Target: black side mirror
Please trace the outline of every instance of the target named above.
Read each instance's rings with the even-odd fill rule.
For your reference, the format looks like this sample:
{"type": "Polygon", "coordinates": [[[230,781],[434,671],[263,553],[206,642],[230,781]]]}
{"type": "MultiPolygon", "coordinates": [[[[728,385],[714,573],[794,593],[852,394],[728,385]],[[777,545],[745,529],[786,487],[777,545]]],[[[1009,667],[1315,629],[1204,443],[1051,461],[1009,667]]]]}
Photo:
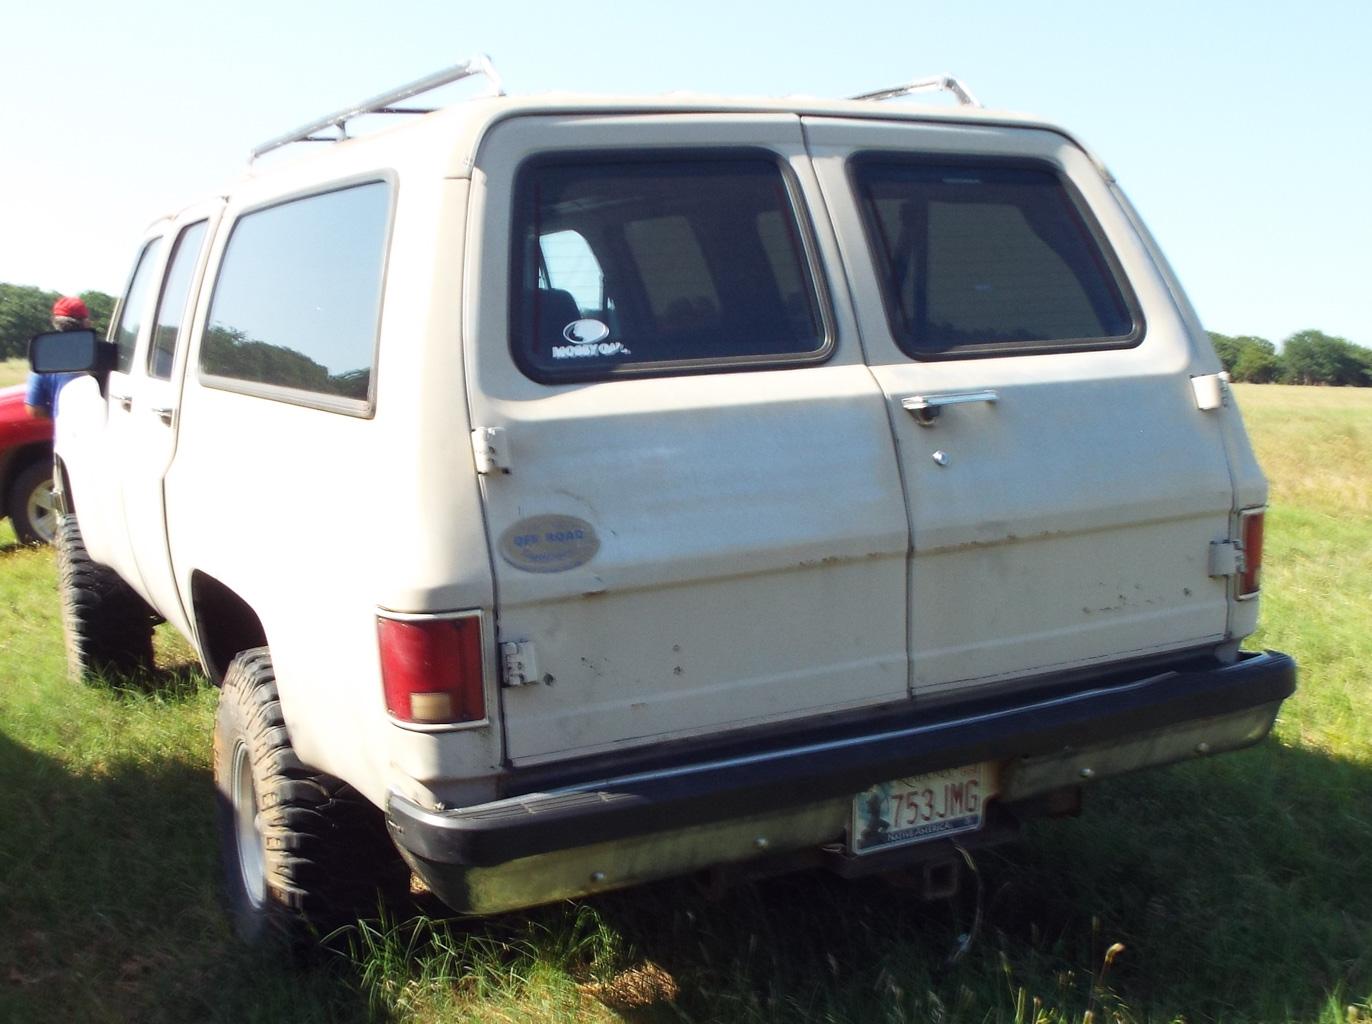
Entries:
{"type": "Polygon", "coordinates": [[[93,330],[81,330],[41,333],[30,338],[28,353],[30,366],[35,372],[44,373],[67,372],[86,372],[100,374],[108,372],[114,365],[115,348],[112,344],[99,340],[93,330]]]}

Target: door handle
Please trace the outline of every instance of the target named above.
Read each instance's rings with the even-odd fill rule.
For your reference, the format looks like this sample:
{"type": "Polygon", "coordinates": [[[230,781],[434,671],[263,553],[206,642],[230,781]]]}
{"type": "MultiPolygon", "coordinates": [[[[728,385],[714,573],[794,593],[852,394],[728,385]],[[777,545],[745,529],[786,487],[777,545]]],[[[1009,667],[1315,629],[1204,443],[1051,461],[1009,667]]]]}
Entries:
{"type": "Polygon", "coordinates": [[[164,422],[170,424],[173,416],[173,407],[169,406],[151,406],[150,411],[156,415],[164,422]]]}
{"type": "Polygon", "coordinates": [[[944,407],[956,405],[982,402],[993,403],[998,402],[998,393],[992,389],[984,389],[979,391],[930,395],[918,395],[907,397],[901,401],[902,407],[909,411],[921,426],[932,426],[944,407]]]}
{"type": "Polygon", "coordinates": [[[116,402],[126,411],[131,409],[133,399],[131,394],[121,394],[111,391],[109,395],[111,400],[116,402]]]}

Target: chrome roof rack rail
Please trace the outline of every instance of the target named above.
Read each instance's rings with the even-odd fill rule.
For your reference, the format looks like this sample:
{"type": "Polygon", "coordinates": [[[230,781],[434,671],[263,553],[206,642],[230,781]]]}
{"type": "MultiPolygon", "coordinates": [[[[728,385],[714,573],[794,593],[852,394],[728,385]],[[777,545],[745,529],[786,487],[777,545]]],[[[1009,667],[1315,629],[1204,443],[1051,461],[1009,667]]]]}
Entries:
{"type": "Polygon", "coordinates": [[[854,96],[853,100],[881,101],[923,91],[935,91],[948,92],[955,96],[959,104],[964,106],[979,107],[984,106],[955,76],[944,74],[913,81],[903,85],[854,96]]]}
{"type": "Polygon", "coordinates": [[[429,113],[438,108],[410,107],[396,107],[396,103],[468,77],[482,75],[489,81],[496,96],[505,95],[501,81],[488,56],[480,54],[463,63],[437,72],[319,119],[305,126],[272,139],[253,149],[249,162],[273,150],[299,141],[334,142],[348,138],[346,125],[349,120],[363,115],[396,113],[411,114],[429,113]],[[336,137],[317,137],[314,133],[333,128],[339,133],[336,137]]]}

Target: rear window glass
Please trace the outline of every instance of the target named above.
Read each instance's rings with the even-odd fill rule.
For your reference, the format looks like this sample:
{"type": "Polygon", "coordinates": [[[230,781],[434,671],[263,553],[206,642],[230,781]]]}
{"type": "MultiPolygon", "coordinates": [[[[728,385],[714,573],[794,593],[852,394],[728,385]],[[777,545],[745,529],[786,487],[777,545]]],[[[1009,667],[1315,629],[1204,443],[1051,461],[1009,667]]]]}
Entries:
{"type": "Polygon", "coordinates": [[[294,200],[245,214],[233,228],[216,282],[200,356],[200,372],[217,378],[270,386],[337,398],[368,401],[379,317],[390,203],[388,184],[372,182],[294,200]]]}
{"type": "Polygon", "coordinates": [[[873,159],[857,162],[854,173],[897,341],[913,356],[1016,354],[1066,347],[1115,346],[1132,342],[1136,323],[1106,255],[1057,173],[1043,167],[913,163],[873,159]]]}
{"type": "Polygon", "coordinates": [[[737,360],[769,362],[816,358],[827,347],[823,320],[800,228],[781,167],[769,156],[540,163],[525,166],[519,179],[512,319],[512,347],[523,368],[537,379],[596,378],[627,372],[649,373],[737,360]]]}

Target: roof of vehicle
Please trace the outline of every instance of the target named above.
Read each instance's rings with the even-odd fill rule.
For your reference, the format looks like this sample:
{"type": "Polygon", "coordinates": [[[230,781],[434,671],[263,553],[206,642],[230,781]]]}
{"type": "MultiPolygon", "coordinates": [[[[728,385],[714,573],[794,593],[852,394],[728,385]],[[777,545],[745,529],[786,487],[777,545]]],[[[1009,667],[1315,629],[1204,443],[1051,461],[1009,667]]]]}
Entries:
{"type": "Polygon", "coordinates": [[[410,159],[443,160],[449,177],[469,176],[483,137],[499,122],[525,116],[732,114],[786,115],[953,125],[996,126],[1045,130],[1061,135],[1088,154],[1107,179],[1110,172],[1077,138],[1059,126],[1030,115],[967,104],[952,105],[796,96],[776,97],[735,97],[683,92],[654,96],[604,96],[562,92],[517,96],[486,96],[460,101],[425,114],[362,114],[369,129],[386,117],[393,122],[364,133],[330,141],[316,139],[289,144],[255,161],[215,192],[222,195],[309,187],[310,182],[340,178],[366,166],[395,166],[410,159]]]}
{"type": "MultiPolygon", "coordinates": [[[[305,154],[305,158],[364,148],[414,144],[443,146],[466,154],[469,165],[484,135],[499,121],[521,116],[566,115],[781,114],[927,123],[1012,126],[1052,131],[1080,143],[1062,128],[1030,115],[969,105],[954,106],[863,100],[838,100],[804,96],[772,97],[726,97],[697,93],[680,92],[659,96],[599,96],[564,93],[476,98],[417,116],[395,115],[397,123],[354,138],[328,143],[323,153],[305,154]]],[[[269,173],[287,162],[273,158],[249,167],[250,176],[269,173]]],[[[302,142],[283,151],[294,158],[302,148],[321,150],[321,143],[306,147],[302,142]]]]}

